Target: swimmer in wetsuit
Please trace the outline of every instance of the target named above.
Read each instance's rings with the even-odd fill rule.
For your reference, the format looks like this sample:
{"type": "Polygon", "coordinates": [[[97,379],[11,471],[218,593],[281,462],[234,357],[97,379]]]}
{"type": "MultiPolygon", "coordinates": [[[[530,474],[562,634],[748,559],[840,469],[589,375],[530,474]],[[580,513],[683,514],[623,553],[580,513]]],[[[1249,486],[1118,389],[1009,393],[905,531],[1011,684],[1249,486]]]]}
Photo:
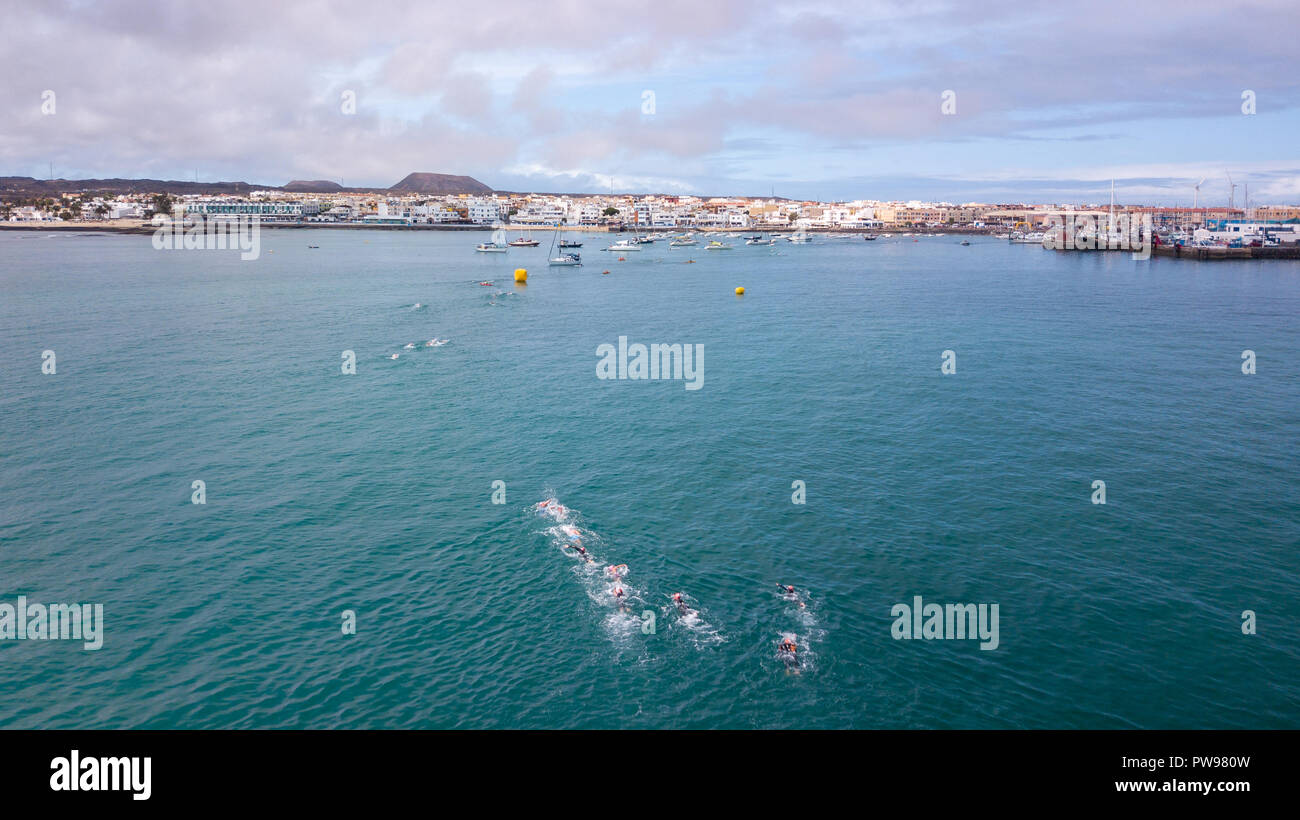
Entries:
{"type": "Polygon", "coordinates": [[[778,648],[779,655],[786,664],[793,667],[798,667],[799,661],[797,654],[797,646],[793,640],[787,638],[782,640],[778,648]]]}
{"type": "Polygon", "coordinates": [[[778,583],[777,585],[779,589],[781,589],[785,598],[790,601],[797,604],[799,608],[805,608],[805,603],[799,599],[795,587],[778,583]]]}

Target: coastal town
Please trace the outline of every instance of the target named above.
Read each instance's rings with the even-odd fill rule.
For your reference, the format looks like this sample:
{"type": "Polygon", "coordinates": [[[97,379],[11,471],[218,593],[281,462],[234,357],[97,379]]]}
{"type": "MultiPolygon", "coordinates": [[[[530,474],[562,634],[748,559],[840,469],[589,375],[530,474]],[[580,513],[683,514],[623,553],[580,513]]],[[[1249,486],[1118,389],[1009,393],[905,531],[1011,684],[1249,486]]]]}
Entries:
{"type": "Polygon", "coordinates": [[[27,226],[140,224],[160,213],[187,218],[257,217],[262,225],[416,228],[482,228],[495,226],[550,227],[561,225],[570,230],[609,231],[834,231],[945,230],[978,232],[1043,231],[1054,215],[1069,213],[1101,219],[1123,214],[1133,217],[1149,216],[1154,227],[1163,230],[1223,229],[1228,224],[1279,225],[1288,236],[1300,222],[1300,206],[1287,205],[1174,207],[1085,203],[959,203],[862,199],[843,202],[824,202],[773,197],[709,197],[688,195],[465,193],[435,195],[365,191],[303,193],[281,189],[267,189],[238,194],[170,194],[164,191],[113,195],[76,191],[44,196],[12,196],[0,202],[0,221],[9,226],[27,226]]]}

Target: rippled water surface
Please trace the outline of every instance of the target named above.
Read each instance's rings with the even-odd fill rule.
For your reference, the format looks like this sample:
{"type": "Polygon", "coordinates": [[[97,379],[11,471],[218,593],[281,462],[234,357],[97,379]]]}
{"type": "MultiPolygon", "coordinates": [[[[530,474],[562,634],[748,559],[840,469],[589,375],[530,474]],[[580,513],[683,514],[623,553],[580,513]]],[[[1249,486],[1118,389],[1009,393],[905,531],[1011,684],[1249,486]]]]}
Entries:
{"type": "Polygon", "coordinates": [[[147,237],[0,235],[0,601],[102,602],[107,626],[99,652],[70,641],[0,641],[0,727],[635,727],[1300,727],[1300,487],[1300,263],[1135,261],[1123,254],[1062,254],[986,238],[830,239],[711,253],[656,244],[621,261],[588,235],[581,269],[546,269],[546,244],[501,256],[472,253],[478,233],[264,230],[259,261],[224,252],[154,251],[147,237]],[[918,595],[937,603],[998,603],[1000,646],[987,652],[972,640],[894,640],[891,608],[918,595]],[[637,341],[704,345],[703,382],[597,380],[597,346],[637,341]],[[798,674],[776,652],[784,636],[800,645],[798,674]],[[569,509],[557,518],[532,509],[552,495],[569,509]],[[940,374],[941,351],[956,351],[957,374],[940,374]],[[57,374],[41,375],[41,351],[56,351],[57,374]],[[357,374],[340,373],[342,350],[356,351],[357,374]],[[1244,349],[1257,352],[1258,373],[1240,373],[1244,349]],[[1241,634],[1245,609],[1257,612],[1258,635],[1241,634]],[[207,505],[191,504],[192,481],[206,482],[207,505]],[[1106,481],[1107,504],[1091,504],[1092,481],[1106,481]],[[357,613],[357,635],[342,635],[342,611],[357,613]],[[807,504],[792,504],[792,482],[805,481],[807,504]],[[776,583],[794,584],[803,607],[779,594],[776,583]],[[678,591],[693,613],[683,619],[668,596],[678,591]],[[506,504],[492,504],[493,481],[505,481],[506,504]],[[528,286],[514,287],[510,270],[528,267],[528,286]]]}

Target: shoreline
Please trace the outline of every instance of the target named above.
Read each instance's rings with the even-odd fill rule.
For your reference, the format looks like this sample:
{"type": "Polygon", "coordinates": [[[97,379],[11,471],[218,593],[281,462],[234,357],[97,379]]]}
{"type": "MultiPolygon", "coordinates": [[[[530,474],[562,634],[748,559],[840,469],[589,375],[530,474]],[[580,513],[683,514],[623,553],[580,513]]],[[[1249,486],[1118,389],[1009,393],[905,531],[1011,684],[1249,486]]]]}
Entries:
{"type": "MultiPolygon", "coordinates": [[[[153,234],[158,228],[150,223],[133,220],[124,224],[96,222],[0,222],[0,230],[87,233],[153,234]]],[[[497,229],[491,226],[456,224],[416,224],[410,225],[347,223],[308,223],[264,221],[258,224],[262,229],[433,231],[491,231],[497,229]]],[[[685,233],[710,234],[788,234],[796,231],[789,227],[716,228],[711,227],[643,228],[627,226],[620,230],[597,226],[564,226],[560,233],[635,234],[676,235],[685,233]]],[[[1006,229],[958,227],[949,226],[939,229],[896,228],[890,229],[875,229],[832,227],[810,229],[806,233],[817,234],[875,235],[910,233],[917,234],[934,233],[970,235],[991,235],[1006,229]]],[[[522,225],[502,225],[505,231],[549,233],[554,226],[522,225]]]]}

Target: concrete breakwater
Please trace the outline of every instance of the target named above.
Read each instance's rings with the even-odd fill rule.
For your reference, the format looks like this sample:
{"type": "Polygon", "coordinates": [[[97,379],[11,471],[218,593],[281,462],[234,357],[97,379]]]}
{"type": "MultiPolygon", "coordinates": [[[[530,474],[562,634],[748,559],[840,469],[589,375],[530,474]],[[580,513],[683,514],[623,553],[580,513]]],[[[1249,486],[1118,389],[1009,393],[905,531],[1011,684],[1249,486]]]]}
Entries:
{"type": "Polygon", "coordinates": [[[1276,259],[1300,259],[1300,245],[1290,244],[1270,247],[1241,247],[1237,248],[1166,245],[1155,246],[1152,250],[1154,255],[1167,257],[1196,260],[1276,259]]]}

